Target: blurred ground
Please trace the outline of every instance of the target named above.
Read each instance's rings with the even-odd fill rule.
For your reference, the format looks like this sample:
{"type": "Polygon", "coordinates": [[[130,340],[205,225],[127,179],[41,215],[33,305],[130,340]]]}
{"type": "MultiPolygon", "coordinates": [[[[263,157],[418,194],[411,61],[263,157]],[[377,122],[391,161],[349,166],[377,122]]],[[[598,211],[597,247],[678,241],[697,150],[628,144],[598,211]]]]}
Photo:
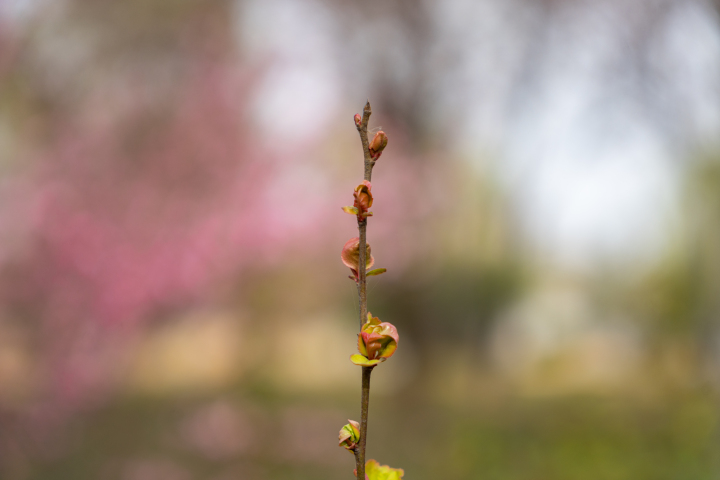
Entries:
{"type": "Polygon", "coordinates": [[[339,259],[340,248],[356,231],[353,219],[342,212],[361,176],[361,152],[352,118],[370,97],[373,107],[371,127],[386,130],[391,140],[373,175],[374,206],[368,234],[376,264],[389,272],[369,280],[369,310],[400,331],[399,352],[373,373],[368,455],[417,479],[716,479],[720,473],[720,249],[720,5],[710,1],[406,1],[196,0],[0,0],[0,475],[1,479],[243,480],[352,478],[353,458],[335,443],[340,426],[359,415],[359,370],[347,360],[355,349],[357,314],[354,287],[339,259]]]}

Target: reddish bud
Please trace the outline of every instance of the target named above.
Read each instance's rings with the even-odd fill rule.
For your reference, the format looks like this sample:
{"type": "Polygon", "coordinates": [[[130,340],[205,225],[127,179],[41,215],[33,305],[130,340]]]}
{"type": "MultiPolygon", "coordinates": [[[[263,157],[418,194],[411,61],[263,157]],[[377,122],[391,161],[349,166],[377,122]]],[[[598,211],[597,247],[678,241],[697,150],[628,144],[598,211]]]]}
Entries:
{"type": "Polygon", "coordinates": [[[360,115],[361,114],[355,114],[354,117],[354,121],[357,127],[360,128],[362,124],[362,119],[360,115]]]}
{"type": "Polygon", "coordinates": [[[369,181],[364,181],[359,185],[357,186],[353,194],[354,198],[354,206],[357,212],[358,221],[362,221],[367,217],[373,214],[367,210],[373,205],[373,197],[371,191],[372,186],[369,181]]]}
{"type": "Polygon", "coordinates": [[[399,337],[396,327],[387,322],[380,322],[379,318],[375,317],[368,313],[367,321],[362,327],[361,332],[358,336],[358,349],[361,355],[355,355],[351,356],[352,363],[362,366],[374,366],[384,361],[395,353],[399,341],[399,337]]]}
{"type": "Polygon", "coordinates": [[[382,131],[378,131],[375,135],[370,143],[369,148],[370,153],[373,160],[377,160],[387,145],[388,141],[388,136],[382,131]]]}
{"type": "MultiPolygon", "coordinates": [[[[346,266],[350,268],[353,273],[353,279],[358,280],[359,262],[359,238],[355,237],[347,242],[344,246],[341,253],[341,260],[346,266]]],[[[367,248],[366,253],[366,268],[370,268],[374,263],[374,259],[371,254],[371,248],[369,244],[366,244],[367,248]]]]}

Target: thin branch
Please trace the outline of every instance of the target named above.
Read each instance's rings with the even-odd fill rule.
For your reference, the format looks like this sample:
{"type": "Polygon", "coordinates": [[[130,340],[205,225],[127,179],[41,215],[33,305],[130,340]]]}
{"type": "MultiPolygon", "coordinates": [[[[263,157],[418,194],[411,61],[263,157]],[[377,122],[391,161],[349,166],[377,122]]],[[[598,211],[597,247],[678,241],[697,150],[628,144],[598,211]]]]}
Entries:
{"type": "MultiPolygon", "coordinates": [[[[366,267],[366,258],[367,240],[366,235],[367,219],[358,222],[359,236],[359,274],[358,287],[360,318],[359,317],[360,329],[366,321],[367,313],[367,296],[366,267]]],[[[368,100],[363,111],[363,115],[361,124],[357,126],[363,148],[364,158],[364,179],[370,182],[374,163],[370,154],[367,128],[372,111],[368,100]]]]}
{"type": "MultiPolygon", "coordinates": [[[[368,416],[370,385],[370,378],[373,367],[362,367],[361,409],[360,436],[359,446],[355,450],[357,477],[360,480],[365,480],[365,458],[368,422],[368,416]]],[[[358,221],[359,239],[358,291],[360,316],[359,320],[361,330],[367,318],[367,282],[366,278],[367,242],[367,218],[358,221]]],[[[375,163],[370,154],[367,127],[372,110],[369,101],[364,106],[362,121],[357,127],[362,144],[364,156],[364,180],[371,181],[373,167],[375,163]]]]}
{"type": "Polygon", "coordinates": [[[374,367],[362,367],[361,410],[360,433],[360,438],[358,447],[355,451],[356,457],[356,467],[358,474],[357,479],[365,479],[365,457],[367,436],[368,424],[369,398],[370,390],[370,380],[372,371],[374,367]]]}
{"type": "Polygon", "coordinates": [[[372,110],[368,99],[363,111],[362,123],[357,128],[359,132],[363,148],[364,156],[364,180],[371,181],[372,174],[372,170],[376,162],[372,159],[369,148],[369,142],[367,129],[372,110]]]}
{"type": "Polygon", "coordinates": [[[367,237],[366,233],[367,227],[367,219],[358,222],[359,236],[359,252],[358,285],[357,283],[359,302],[359,320],[360,328],[361,330],[367,318],[367,282],[366,278],[367,244],[367,237]]]}

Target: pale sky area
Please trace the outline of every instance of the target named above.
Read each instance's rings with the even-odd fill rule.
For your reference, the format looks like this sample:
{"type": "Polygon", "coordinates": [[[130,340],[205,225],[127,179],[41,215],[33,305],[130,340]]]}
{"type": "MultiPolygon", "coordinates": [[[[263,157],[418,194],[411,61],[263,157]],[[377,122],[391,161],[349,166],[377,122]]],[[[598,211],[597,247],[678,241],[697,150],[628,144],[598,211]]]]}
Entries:
{"type": "MultiPolygon", "coordinates": [[[[597,258],[620,261],[653,257],[666,246],[668,226],[678,224],[677,196],[686,157],[711,139],[720,126],[718,115],[720,74],[720,40],[709,8],[700,1],[680,4],[659,28],[661,38],[650,53],[653,69],[685,106],[679,111],[663,105],[661,96],[651,112],[627,82],[632,82],[632,71],[609,75],[620,54],[631,47],[633,12],[626,19],[613,9],[621,5],[614,1],[572,9],[549,18],[549,30],[537,37],[519,34],[535,12],[525,10],[528,18],[517,19],[518,6],[507,2],[447,0],[436,14],[440,37],[465,46],[463,60],[446,79],[437,107],[459,126],[454,152],[495,172],[510,191],[528,234],[549,257],[578,266],[597,258]],[[510,80],[518,75],[520,56],[538,54],[524,73],[524,91],[518,95],[510,80]]],[[[258,0],[246,5],[240,31],[250,55],[263,55],[271,50],[278,60],[270,70],[257,107],[264,124],[274,135],[295,136],[322,126],[347,105],[339,105],[343,79],[335,61],[333,17],[320,3],[283,0],[258,0]],[[313,125],[298,126],[294,118],[313,117],[313,125]]]]}

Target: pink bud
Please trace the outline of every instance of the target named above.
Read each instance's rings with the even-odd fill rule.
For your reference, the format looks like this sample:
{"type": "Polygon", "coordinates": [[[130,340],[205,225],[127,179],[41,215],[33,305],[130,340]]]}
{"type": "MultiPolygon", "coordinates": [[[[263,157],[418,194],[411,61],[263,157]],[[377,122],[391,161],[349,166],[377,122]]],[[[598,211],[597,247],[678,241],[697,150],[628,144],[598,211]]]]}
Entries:
{"type": "MultiPolygon", "coordinates": [[[[347,242],[344,246],[341,253],[341,259],[344,264],[352,270],[354,277],[353,277],[357,282],[359,267],[359,254],[360,250],[359,245],[359,238],[355,237],[347,242]]],[[[366,253],[366,268],[370,268],[374,263],[374,259],[371,254],[371,249],[369,244],[365,244],[367,248],[366,253]]]]}
{"type": "Polygon", "coordinates": [[[356,125],[358,128],[361,127],[362,123],[362,119],[360,115],[361,114],[355,114],[354,117],[354,121],[356,125]]]}

